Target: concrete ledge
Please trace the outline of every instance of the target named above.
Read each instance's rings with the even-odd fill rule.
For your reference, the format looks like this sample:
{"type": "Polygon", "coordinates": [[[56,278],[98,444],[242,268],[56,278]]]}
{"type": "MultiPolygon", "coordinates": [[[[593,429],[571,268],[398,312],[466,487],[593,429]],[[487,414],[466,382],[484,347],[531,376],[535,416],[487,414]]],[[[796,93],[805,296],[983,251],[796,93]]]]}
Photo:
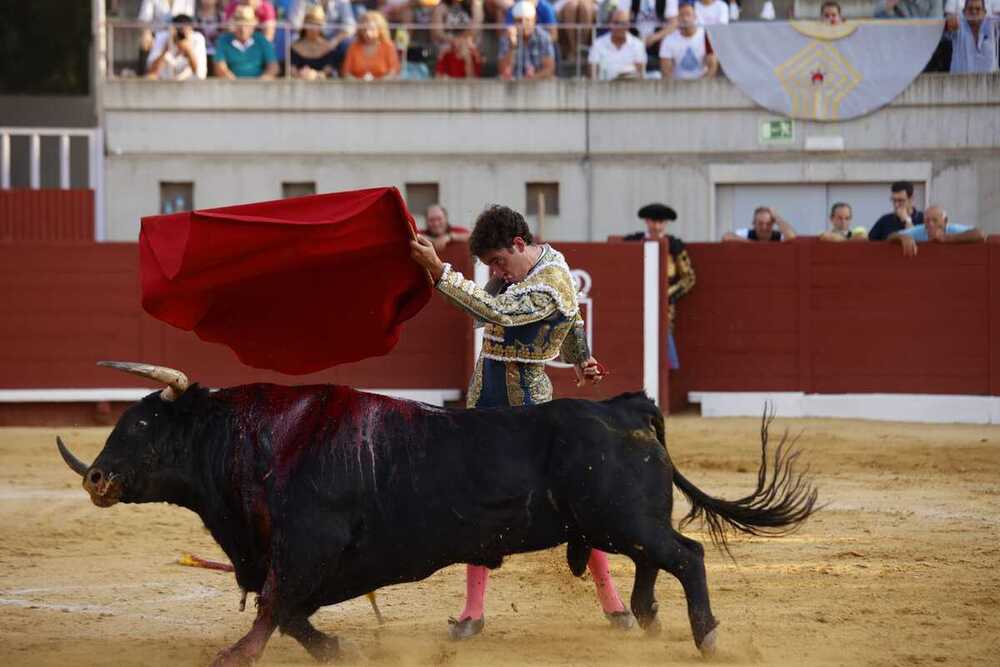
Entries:
{"type": "Polygon", "coordinates": [[[699,392],[689,392],[689,401],[701,404],[701,416],[708,417],[762,416],[766,402],[772,403],[777,415],[790,418],[805,417],[842,418],[931,423],[1000,424],[1000,397],[967,395],[885,394],[805,394],[801,392],[699,392]]]}

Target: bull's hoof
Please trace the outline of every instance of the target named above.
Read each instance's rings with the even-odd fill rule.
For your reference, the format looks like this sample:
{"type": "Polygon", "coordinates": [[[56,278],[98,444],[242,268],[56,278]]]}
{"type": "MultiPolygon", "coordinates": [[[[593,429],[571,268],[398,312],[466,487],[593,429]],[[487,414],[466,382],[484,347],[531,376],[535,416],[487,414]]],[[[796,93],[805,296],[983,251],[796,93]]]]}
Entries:
{"type": "Polygon", "coordinates": [[[233,647],[219,652],[211,663],[210,667],[248,667],[253,665],[255,661],[253,657],[246,654],[237,648],[233,647]]]}
{"type": "Polygon", "coordinates": [[[715,655],[717,650],[717,627],[711,630],[702,640],[698,647],[701,653],[702,657],[709,658],[715,655]]]}
{"type": "Polygon", "coordinates": [[[449,627],[449,638],[454,641],[465,640],[482,633],[485,625],[485,616],[478,619],[466,618],[460,621],[450,618],[448,619],[449,627]]]}
{"type": "Polygon", "coordinates": [[[641,627],[647,636],[657,636],[661,634],[662,630],[662,624],[657,616],[653,616],[645,620],[646,621],[639,620],[640,627],[641,627]]]}
{"type": "Polygon", "coordinates": [[[635,623],[635,619],[631,612],[624,610],[626,611],[612,612],[605,612],[605,615],[613,628],[620,630],[626,631],[632,628],[635,623]]]}

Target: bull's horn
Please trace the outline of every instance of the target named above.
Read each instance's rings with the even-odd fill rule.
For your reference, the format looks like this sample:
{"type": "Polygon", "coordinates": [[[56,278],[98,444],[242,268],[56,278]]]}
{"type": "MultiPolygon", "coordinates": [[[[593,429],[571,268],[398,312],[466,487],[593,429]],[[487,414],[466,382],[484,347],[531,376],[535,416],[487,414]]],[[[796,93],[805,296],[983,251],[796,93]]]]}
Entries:
{"type": "Polygon", "coordinates": [[[89,466],[78,459],[70,452],[61,439],[61,437],[57,436],[57,447],[63,459],[70,468],[82,477],[84,476],[89,467],[89,466]]]}
{"type": "Polygon", "coordinates": [[[105,361],[99,361],[97,365],[123,371],[162,382],[168,385],[161,393],[161,398],[166,401],[173,401],[180,397],[189,386],[189,380],[183,372],[165,367],[133,362],[105,361]]]}

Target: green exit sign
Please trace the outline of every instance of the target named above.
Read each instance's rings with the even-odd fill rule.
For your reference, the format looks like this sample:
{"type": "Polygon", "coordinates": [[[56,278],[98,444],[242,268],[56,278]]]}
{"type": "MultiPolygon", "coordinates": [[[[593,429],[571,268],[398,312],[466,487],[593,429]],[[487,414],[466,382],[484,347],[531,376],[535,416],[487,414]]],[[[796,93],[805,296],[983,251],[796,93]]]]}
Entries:
{"type": "Polygon", "coordinates": [[[777,120],[761,120],[759,127],[759,138],[761,143],[765,143],[788,142],[793,140],[793,132],[794,128],[792,119],[779,119],[777,120]]]}

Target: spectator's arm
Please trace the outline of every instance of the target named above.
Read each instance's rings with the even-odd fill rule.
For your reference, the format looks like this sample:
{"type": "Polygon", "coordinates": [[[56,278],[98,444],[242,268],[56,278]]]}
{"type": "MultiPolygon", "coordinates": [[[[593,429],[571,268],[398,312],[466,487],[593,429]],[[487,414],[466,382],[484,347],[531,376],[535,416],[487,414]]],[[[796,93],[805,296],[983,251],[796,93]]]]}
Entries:
{"type": "Polygon", "coordinates": [[[217,78],[221,78],[233,80],[237,78],[236,77],[229,68],[225,60],[215,60],[213,64],[214,74],[217,78]]]}
{"type": "Polygon", "coordinates": [[[508,80],[513,77],[513,61],[514,53],[517,47],[516,42],[516,33],[509,33],[501,37],[499,46],[498,61],[498,72],[501,78],[508,80]],[[512,39],[511,34],[514,35],[512,39]]]}
{"type": "Polygon", "coordinates": [[[986,238],[985,234],[977,228],[974,228],[961,232],[949,234],[946,233],[942,241],[945,243],[978,243],[985,242],[986,238]]]}
{"type": "Polygon", "coordinates": [[[733,232],[726,232],[722,237],[721,241],[728,242],[750,242],[750,240],[733,232]]]}
{"type": "Polygon", "coordinates": [[[945,20],[945,32],[956,32],[959,28],[959,23],[958,18],[954,15],[948,15],[945,20]]]}
{"type": "Polygon", "coordinates": [[[770,211],[781,233],[783,241],[790,241],[796,238],[796,233],[792,225],[779,215],[772,208],[770,211]]]}
{"type": "Polygon", "coordinates": [[[440,2],[432,12],[430,22],[430,33],[431,39],[434,44],[442,45],[447,44],[450,40],[445,30],[444,23],[445,17],[448,7],[446,3],[440,2]]]}
{"type": "Polygon", "coordinates": [[[665,58],[661,56],[660,61],[661,70],[661,74],[663,79],[668,79],[672,78],[674,65],[673,60],[669,58],[665,58]]]}
{"type": "Polygon", "coordinates": [[[832,231],[825,231],[819,236],[819,240],[823,241],[836,242],[843,242],[849,240],[843,236],[832,231]]]}
{"type": "Polygon", "coordinates": [[[473,38],[475,42],[478,42],[484,20],[484,9],[483,0],[473,0],[472,4],[471,21],[470,25],[468,27],[472,32],[473,38]]]}
{"type": "Polygon", "coordinates": [[[460,242],[467,242],[472,234],[468,231],[450,231],[449,234],[449,241],[460,242]]]}
{"type": "Polygon", "coordinates": [[[713,53],[708,53],[705,58],[706,72],[705,70],[704,78],[713,78],[717,75],[718,69],[718,61],[717,56],[713,53]]]}
{"type": "Polygon", "coordinates": [[[271,80],[276,78],[279,68],[276,54],[274,49],[273,42],[270,41],[266,42],[265,57],[265,66],[262,74],[260,78],[262,80],[271,80]]]}
{"type": "Polygon", "coordinates": [[[917,241],[910,235],[898,232],[894,232],[886,238],[886,242],[891,243],[896,243],[902,245],[902,251],[904,256],[913,257],[917,255],[918,251],[917,241]]]}
{"type": "Polygon", "coordinates": [[[542,58],[541,67],[537,70],[532,78],[539,79],[545,79],[552,78],[555,72],[555,58],[552,56],[546,56],[542,58]]]}
{"type": "Polygon", "coordinates": [[[147,59],[146,70],[145,76],[150,79],[154,79],[158,78],[161,67],[162,68],[169,46],[169,39],[164,39],[158,36],[154,41],[147,59]]]}

